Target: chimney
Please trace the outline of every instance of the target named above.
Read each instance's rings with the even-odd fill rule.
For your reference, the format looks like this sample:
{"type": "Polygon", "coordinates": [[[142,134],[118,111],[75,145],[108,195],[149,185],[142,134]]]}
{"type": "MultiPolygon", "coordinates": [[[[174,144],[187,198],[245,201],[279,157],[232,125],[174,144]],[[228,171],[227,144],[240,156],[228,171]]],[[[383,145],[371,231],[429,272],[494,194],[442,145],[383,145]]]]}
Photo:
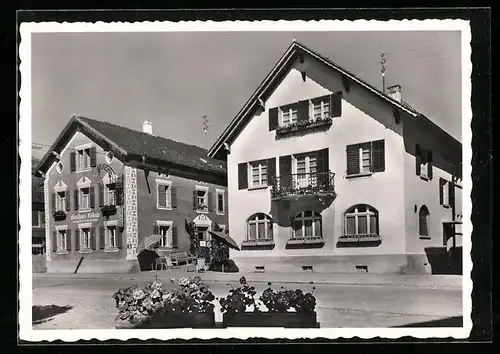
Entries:
{"type": "Polygon", "coordinates": [[[143,127],[143,132],[148,134],[152,135],[152,124],[151,122],[146,120],[145,122],[144,120],[143,127]]]}
{"type": "Polygon", "coordinates": [[[399,102],[401,102],[402,98],[401,93],[401,86],[399,85],[394,85],[387,88],[387,94],[393,99],[399,102]]]}

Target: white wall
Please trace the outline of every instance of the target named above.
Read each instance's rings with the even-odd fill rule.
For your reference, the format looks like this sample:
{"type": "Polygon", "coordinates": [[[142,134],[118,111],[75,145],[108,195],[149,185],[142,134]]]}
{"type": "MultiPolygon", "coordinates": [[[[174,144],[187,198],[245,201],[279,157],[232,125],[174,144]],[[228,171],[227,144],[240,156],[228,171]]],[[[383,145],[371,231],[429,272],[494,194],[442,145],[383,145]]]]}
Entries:
{"type": "MultiPolygon", "coordinates": [[[[342,104],[342,117],[334,118],[334,124],[325,132],[315,132],[308,135],[288,139],[276,140],[275,131],[269,131],[268,112],[270,108],[296,102],[308,98],[312,98],[343,90],[340,78],[318,64],[306,60],[308,79],[303,82],[299,71],[293,69],[286,77],[265,103],[266,111],[253,117],[231,145],[231,152],[228,157],[229,223],[231,235],[239,244],[246,238],[246,219],[255,212],[269,213],[271,208],[270,193],[269,189],[248,191],[238,189],[238,167],[239,163],[329,148],[329,168],[335,175],[335,185],[337,196],[331,207],[323,212],[323,236],[327,243],[322,249],[294,250],[285,250],[284,245],[291,234],[289,228],[284,229],[275,225],[274,235],[276,246],[272,251],[247,251],[233,252],[232,257],[257,257],[290,255],[363,254],[400,254],[405,252],[404,235],[403,168],[403,147],[402,128],[393,121],[392,108],[357,86],[353,86],[349,93],[344,93],[342,104]],[[343,214],[348,207],[360,203],[369,204],[378,209],[380,216],[380,233],[383,240],[381,246],[365,248],[337,248],[335,244],[343,232],[343,214]],[[371,141],[385,139],[385,172],[376,173],[370,176],[346,179],[346,145],[371,141]],[[376,116],[377,120],[369,116],[376,116]]],[[[277,175],[279,175],[279,162],[277,158],[276,163],[277,175]]]]}

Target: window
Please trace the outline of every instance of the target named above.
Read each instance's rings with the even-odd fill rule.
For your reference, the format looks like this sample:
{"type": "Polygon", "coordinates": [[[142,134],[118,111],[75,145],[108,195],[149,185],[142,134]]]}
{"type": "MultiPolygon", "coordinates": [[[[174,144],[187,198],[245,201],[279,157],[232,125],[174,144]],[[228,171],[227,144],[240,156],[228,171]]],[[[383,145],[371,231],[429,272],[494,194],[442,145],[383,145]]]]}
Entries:
{"type": "Polygon", "coordinates": [[[44,223],[45,218],[44,216],[44,212],[40,211],[32,211],[32,226],[35,227],[42,227],[44,223]]]}
{"type": "Polygon", "coordinates": [[[217,205],[217,213],[220,214],[224,214],[225,212],[225,194],[223,190],[218,190],[216,191],[217,205]]]}
{"type": "Polygon", "coordinates": [[[440,178],[440,183],[439,181],[440,189],[440,204],[444,206],[445,207],[449,207],[450,205],[450,196],[451,182],[446,180],[442,178],[440,178]]]}
{"type": "Polygon", "coordinates": [[[371,173],[377,172],[381,172],[385,170],[385,153],[384,140],[379,140],[360,144],[348,145],[347,148],[347,176],[371,173]]]}
{"type": "Polygon", "coordinates": [[[247,221],[247,240],[273,240],[273,223],[271,218],[267,215],[263,213],[257,213],[250,217],[247,221]]]}
{"type": "Polygon", "coordinates": [[[59,211],[65,211],[66,209],[66,192],[62,191],[56,193],[56,210],[59,211]]]}
{"type": "Polygon", "coordinates": [[[293,225],[293,229],[292,238],[298,238],[296,239],[305,238],[309,238],[322,237],[322,219],[320,214],[316,212],[312,211],[305,211],[300,213],[295,217],[293,225]]]}
{"type": "Polygon", "coordinates": [[[160,247],[172,248],[172,242],[170,226],[168,225],[160,225],[159,228],[159,233],[162,237],[160,240],[160,247]]]}
{"type": "Polygon", "coordinates": [[[106,228],[107,238],[107,242],[108,248],[117,248],[117,243],[116,226],[109,226],[106,228]]]}
{"type": "Polygon", "coordinates": [[[81,149],[76,151],[76,155],[77,169],[78,171],[90,169],[90,157],[91,155],[90,148],[85,148],[87,149],[81,149]]]}
{"type": "Polygon", "coordinates": [[[345,235],[349,236],[354,235],[379,234],[379,226],[378,211],[372,207],[364,204],[360,204],[352,207],[345,212],[345,235]]]}
{"type": "Polygon", "coordinates": [[[80,196],[79,198],[80,202],[79,209],[81,210],[85,210],[90,209],[90,188],[88,187],[84,188],[81,188],[80,191],[80,196]]]}
{"type": "Polygon", "coordinates": [[[111,164],[114,158],[114,156],[112,152],[108,151],[107,153],[106,151],[105,157],[105,161],[107,164],[111,164]]]}
{"type": "Polygon", "coordinates": [[[91,233],[89,228],[83,228],[85,229],[81,229],[82,244],[82,248],[85,249],[91,249],[91,233]]]}
{"type": "Polygon", "coordinates": [[[298,119],[298,106],[295,104],[287,106],[281,107],[280,106],[281,118],[281,125],[284,126],[296,123],[298,119]]]}
{"type": "Polygon", "coordinates": [[[196,196],[197,210],[202,211],[207,211],[208,209],[208,200],[207,202],[208,196],[208,192],[209,191],[205,190],[198,189],[196,192],[196,196]]]}
{"type": "Polygon", "coordinates": [[[259,161],[255,161],[250,163],[251,169],[251,177],[252,187],[258,187],[267,186],[267,164],[266,160],[263,160],[259,161]]]}
{"type": "Polygon", "coordinates": [[[63,163],[60,161],[59,161],[56,166],[56,170],[60,175],[63,171],[64,166],[63,163]]]}
{"type": "Polygon", "coordinates": [[[157,207],[161,209],[162,208],[168,208],[168,209],[172,207],[172,193],[171,182],[169,181],[161,180],[157,180],[157,207]]]}
{"type": "Polygon", "coordinates": [[[67,231],[65,230],[58,230],[58,251],[66,251],[67,249],[67,231]]]}
{"type": "Polygon", "coordinates": [[[424,205],[422,205],[419,211],[419,236],[424,238],[428,238],[429,236],[428,223],[429,213],[428,208],[424,205]]]}
{"type": "Polygon", "coordinates": [[[330,113],[330,105],[329,96],[321,98],[315,99],[312,100],[312,111],[313,109],[312,116],[313,120],[324,119],[330,118],[331,114],[330,113]]]}
{"type": "Polygon", "coordinates": [[[104,191],[105,205],[116,205],[116,194],[115,196],[116,191],[116,187],[115,183],[109,183],[111,184],[106,184],[104,187],[104,191]]]}
{"type": "Polygon", "coordinates": [[[432,162],[433,162],[432,154],[432,150],[424,150],[417,144],[415,148],[416,168],[416,174],[425,180],[431,180],[433,176],[432,162]]]}

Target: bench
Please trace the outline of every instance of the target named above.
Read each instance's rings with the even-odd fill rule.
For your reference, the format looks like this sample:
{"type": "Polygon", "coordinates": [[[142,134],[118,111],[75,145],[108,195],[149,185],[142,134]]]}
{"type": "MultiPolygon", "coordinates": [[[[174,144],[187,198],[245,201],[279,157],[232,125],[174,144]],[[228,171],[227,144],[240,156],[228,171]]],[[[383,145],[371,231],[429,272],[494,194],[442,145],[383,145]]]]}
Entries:
{"type": "Polygon", "coordinates": [[[169,255],[171,259],[174,266],[178,266],[182,263],[188,264],[189,263],[190,263],[197,258],[191,255],[186,252],[175,252],[177,253],[172,253],[169,255]]]}

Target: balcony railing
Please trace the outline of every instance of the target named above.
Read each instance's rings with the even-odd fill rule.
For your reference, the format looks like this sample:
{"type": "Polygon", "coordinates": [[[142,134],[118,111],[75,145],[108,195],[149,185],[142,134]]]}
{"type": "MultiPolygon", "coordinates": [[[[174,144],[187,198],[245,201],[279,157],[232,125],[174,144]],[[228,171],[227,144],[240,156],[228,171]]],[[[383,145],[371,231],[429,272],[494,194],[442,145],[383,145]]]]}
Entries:
{"type": "Polygon", "coordinates": [[[303,173],[284,175],[278,176],[271,180],[271,198],[277,198],[289,196],[304,195],[311,195],[321,193],[330,193],[334,192],[334,178],[335,174],[332,172],[316,172],[312,173],[303,173]]]}
{"type": "Polygon", "coordinates": [[[300,120],[295,123],[283,126],[278,127],[276,130],[277,135],[280,136],[285,135],[291,133],[304,131],[317,128],[327,128],[333,124],[332,118],[328,117],[329,118],[320,118],[315,120],[309,119],[311,120],[300,120]]]}

